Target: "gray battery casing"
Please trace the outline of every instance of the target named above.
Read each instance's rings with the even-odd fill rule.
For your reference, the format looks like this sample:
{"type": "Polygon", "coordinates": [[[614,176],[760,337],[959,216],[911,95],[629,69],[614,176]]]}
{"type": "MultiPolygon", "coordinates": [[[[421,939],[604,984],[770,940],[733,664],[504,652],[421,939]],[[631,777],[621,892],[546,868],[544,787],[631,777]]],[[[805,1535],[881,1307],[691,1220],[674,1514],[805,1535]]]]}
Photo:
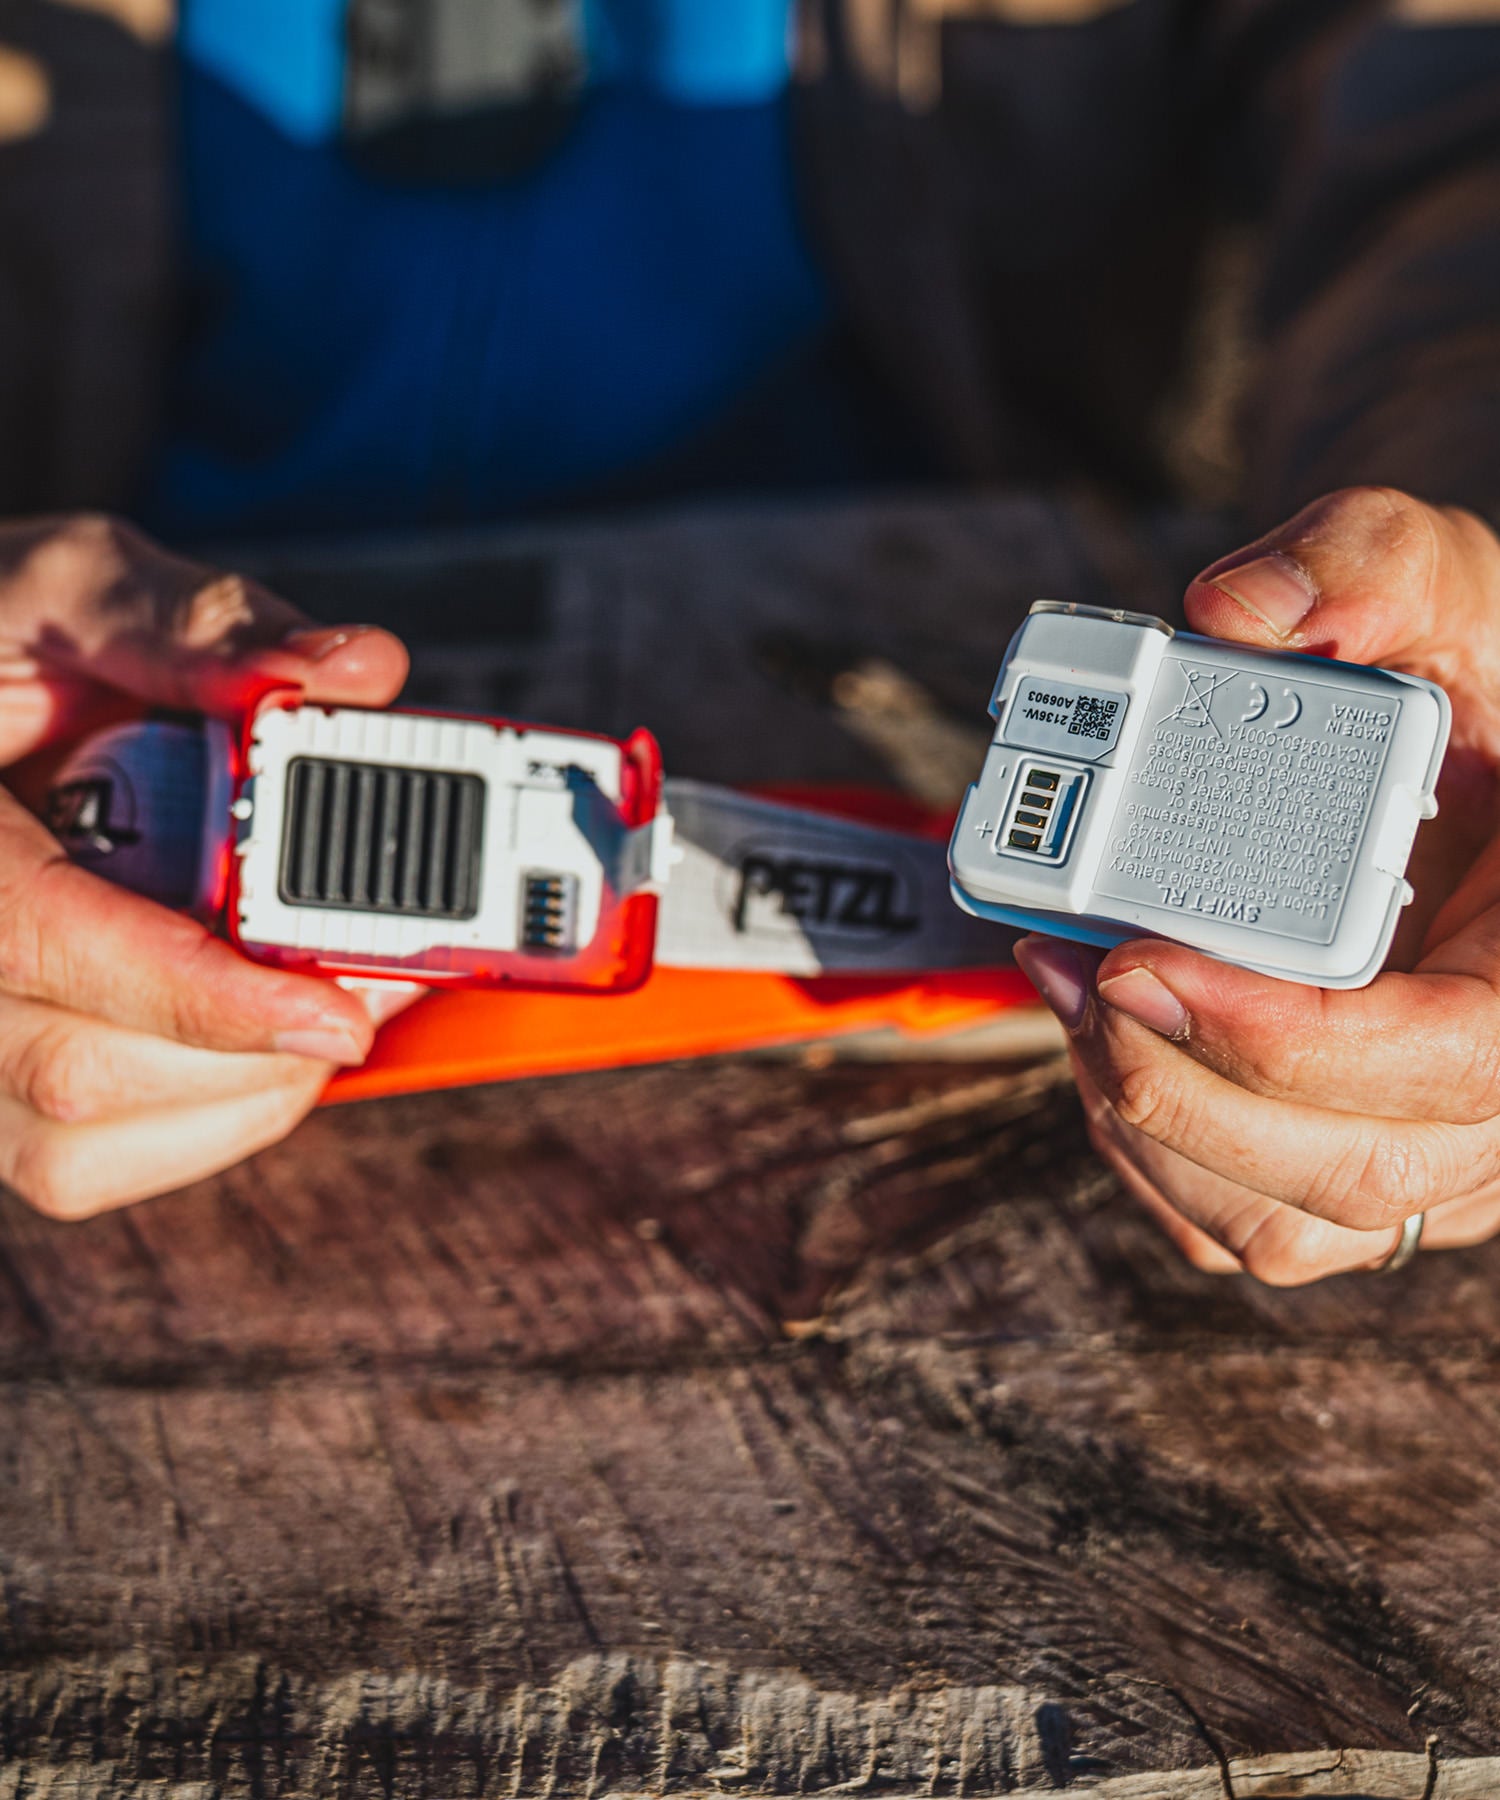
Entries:
{"type": "Polygon", "coordinates": [[[1262,973],[1326,987],[1357,987],[1371,980],[1384,962],[1402,906],[1413,896],[1403,877],[1417,826],[1436,811],[1434,788],[1448,737],[1451,706],[1440,687],[1415,677],[1316,657],[1267,652],[1180,633],[1151,616],[1043,601],[1035,606],[1009,646],[989,707],[996,728],[979,778],[966,795],[950,846],[951,891],[960,906],[979,917],[1105,946],[1143,935],[1161,935],[1262,973]]]}

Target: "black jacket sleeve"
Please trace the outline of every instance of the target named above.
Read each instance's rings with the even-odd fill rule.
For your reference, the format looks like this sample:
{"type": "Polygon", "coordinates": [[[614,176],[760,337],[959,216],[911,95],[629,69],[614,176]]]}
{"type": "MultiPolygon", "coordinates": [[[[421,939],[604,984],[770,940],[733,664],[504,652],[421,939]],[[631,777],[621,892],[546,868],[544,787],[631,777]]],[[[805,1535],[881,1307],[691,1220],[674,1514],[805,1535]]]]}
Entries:
{"type": "MultiPolygon", "coordinates": [[[[1322,8],[1324,23],[1256,64],[1255,35],[1246,27],[1237,44],[1246,96],[1241,121],[1249,156],[1265,174],[1266,255],[1258,311],[1262,357],[1246,415],[1250,510],[1267,521],[1334,487],[1356,483],[1388,484],[1500,517],[1500,8],[1450,2],[1409,0],[1406,6],[1322,8]]],[[[1293,0],[1304,19],[1321,10],[1309,0],[1293,0]]]]}

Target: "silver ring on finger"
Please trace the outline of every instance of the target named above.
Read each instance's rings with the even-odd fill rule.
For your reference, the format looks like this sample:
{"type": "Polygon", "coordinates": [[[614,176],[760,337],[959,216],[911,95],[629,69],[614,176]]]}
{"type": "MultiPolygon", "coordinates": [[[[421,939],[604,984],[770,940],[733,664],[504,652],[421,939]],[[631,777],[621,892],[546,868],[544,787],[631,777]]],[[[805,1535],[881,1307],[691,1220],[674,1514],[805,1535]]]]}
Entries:
{"type": "Polygon", "coordinates": [[[1418,1252],[1425,1224],[1425,1213],[1419,1212],[1404,1221],[1397,1242],[1383,1260],[1373,1266],[1372,1273],[1394,1273],[1404,1268],[1418,1252]]]}

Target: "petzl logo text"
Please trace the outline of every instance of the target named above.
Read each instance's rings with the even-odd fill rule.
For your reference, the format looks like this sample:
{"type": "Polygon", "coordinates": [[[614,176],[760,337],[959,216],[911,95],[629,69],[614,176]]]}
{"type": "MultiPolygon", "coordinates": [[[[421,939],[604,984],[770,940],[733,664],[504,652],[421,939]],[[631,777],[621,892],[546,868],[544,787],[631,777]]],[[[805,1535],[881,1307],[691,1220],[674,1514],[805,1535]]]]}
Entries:
{"type": "Polygon", "coordinates": [[[914,884],[900,867],[818,856],[780,846],[748,846],[736,856],[729,911],[734,930],[741,934],[800,930],[809,935],[851,935],[873,938],[907,934],[920,929],[920,917],[914,909],[914,884]]]}

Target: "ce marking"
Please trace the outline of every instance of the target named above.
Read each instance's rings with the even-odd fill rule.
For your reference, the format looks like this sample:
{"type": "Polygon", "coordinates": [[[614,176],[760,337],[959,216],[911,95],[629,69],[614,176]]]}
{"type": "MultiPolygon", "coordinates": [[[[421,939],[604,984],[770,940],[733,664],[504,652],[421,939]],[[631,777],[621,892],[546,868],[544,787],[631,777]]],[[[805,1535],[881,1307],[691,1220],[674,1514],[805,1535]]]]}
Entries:
{"type": "MultiPolygon", "coordinates": [[[[1271,718],[1267,722],[1272,729],[1284,729],[1295,723],[1300,717],[1302,710],[1302,700],[1295,690],[1288,686],[1283,686],[1280,692],[1285,715],[1271,718]]],[[[1248,709],[1241,715],[1240,723],[1247,724],[1260,720],[1267,712],[1271,702],[1267,689],[1259,683],[1252,682],[1248,709]]]]}

